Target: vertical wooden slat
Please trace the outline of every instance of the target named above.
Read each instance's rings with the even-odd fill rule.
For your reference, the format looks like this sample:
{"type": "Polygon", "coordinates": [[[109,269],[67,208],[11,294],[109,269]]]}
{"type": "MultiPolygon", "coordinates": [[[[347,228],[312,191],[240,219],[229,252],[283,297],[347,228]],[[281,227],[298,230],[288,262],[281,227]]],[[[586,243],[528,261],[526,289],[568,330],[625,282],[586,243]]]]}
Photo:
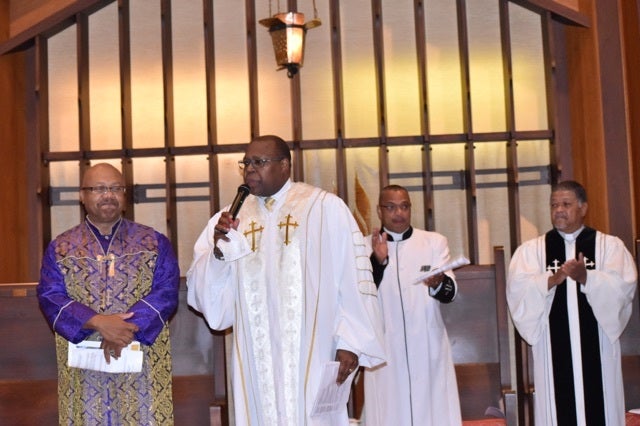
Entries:
{"type": "Polygon", "coordinates": [[[256,26],[255,5],[254,0],[245,0],[246,35],[247,59],[249,83],[250,135],[251,139],[259,135],[259,114],[258,91],[257,45],[256,44],[256,26]]]}
{"type": "MultiPolygon", "coordinates": [[[[567,140],[564,144],[570,151],[571,145],[571,136],[569,126],[558,126],[562,122],[570,123],[568,103],[565,108],[557,103],[561,101],[556,94],[557,89],[564,93],[568,90],[565,73],[555,70],[566,70],[566,62],[558,53],[557,43],[564,38],[564,33],[556,31],[561,25],[554,22],[549,12],[544,12],[541,16],[546,97],[547,101],[547,112],[548,128],[554,131],[550,143],[549,155],[551,181],[552,185],[559,180],[562,170],[559,159],[564,157],[559,151],[558,140],[567,140]]],[[[570,168],[568,176],[573,175],[570,168]]]]}
{"type": "Polygon", "coordinates": [[[344,102],[343,79],[342,54],[341,24],[339,0],[329,0],[330,11],[331,43],[332,73],[334,93],[334,114],[336,142],[336,175],[338,195],[348,204],[348,191],[346,181],[346,154],[344,144],[344,102]]]}
{"type": "Polygon", "coordinates": [[[510,244],[511,247],[517,247],[520,243],[520,220],[519,197],[519,183],[517,149],[517,141],[514,136],[515,130],[515,115],[513,81],[513,66],[510,31],[509,1],[505,0],[500,0],[499,5],[499,14],[502,54],[504,97],[506,117],[506,129],[509,135],[506,148],[507,184],[509,228],[510,244]]]}
{"type": "Polygon", "coordinates": [[[420,111],[420,125],[423,142],[422,153],[423,206],[425,229],[430,230],[435,230],[435,221],[433,211],[433,193],[432,160],[430,144],[430,130],[428,100],[428,86],[426,44],[425,11],[424,2],[419,0],[414,2],[414,23],[416,44],[418,75],[420,111]]]}
{"type": "Polygon", "coordinates": [[[384,55],[384,35],[382,7],[381,0],[372,0],[372,19],[373,39],[374,63],[376,82],[376,90],[378,101],[377,107],[378,117],[378,136],[380,140],[380,145],[378,154],[379,158],[379,184],[381,188],[385,186],[389,183],[389,169],[387,139],[388,135],[386,105],[385,78],[384,55]]]}
{"type": "MultiPolygon", "coordinates": [[[[38,150],[36,153],[39,159],[42,154],[50,151],[49,132],[49,96],[48,73],[48,40],[43,36],[38,36],[35,41],[35,93],[36,135],[38,150]]],[[[51,185],[49,164],[46,160],[42,162],[40,173],[40,180],[38,189],[38,193],[41,203],[41,244],[43,248],[52,240],[50,185],[51,185]]]]}
{"type": "MultiPolygon", "coordinates": [[[[84,159],[80,164],[79,187],[85,171],[90,165],[90,162],[87,156],[91,149],[90,113],[89,61],[89,39],[88,16],[84,13],[80,13],[76,15],[76,28],[77,72],[78,94],[79,134],[79,149],[84,159]]],[[[80,216],[82,217],[82,211],[80,216]]]]}
{"type": "Polygon", "coordinates": [[[118,23],[119,45],[119,55],[120,67],[119,71],[120,79],[121,105],[121,128],[123,153],[122,160],[122,168],[128,193],[126,195],[128,208],[125,213],[125,217],[130,220],[133,220],[133,163],[129,153],[133,146],[132,119],[131,67],[131,48],[130,25],[130,5],[129,0],[118,0],[118,23]]]}
{"type": "Polygon", "coordinates": [[[211,153],[208,160],[209,164],[209,193],[210,213],[211,215],[220,210],[220,191],[219,187],[220,179],[220,173],[218,155],[214,152],[214,148],[218,143],[217,124],[216,84],[215,61],[215,24],[213,0],[203,0],[203,15],[204,43],[206,95],[207,121],[207,142],[210,148],[211,153]]]}
{"type": "Polygon", "coordinates": [[[474,146],[474,139],[471,108],[469,50],[466,8],[466,0],[456,0],[457,7],[458,37],[460,57],[463,114],[463,124],[466,141],[465,162],[465,185],[466,197],[469,260],[474,264],[478,263],[479,256],[479,252],[477,214],[477,193],[475,163],[474,146]]]}
{"type": "Polygon", "coordinates": [[[174,251],[179,257],[178,246],[178,239],[176,191],[176,182],[175,159],[171,149],[175,147],[175,128],[174,105],[173,86],[174,82],[173,67],[172,28],[171,0],[161,0],[161,18],[162,24],[161,28],[162,48],[163,85],[164,95],[165,146],[167,153],[165,157],[165,162],[166,176],[165,180],[166,196],[166,206],[167,236],[171,240],[174,251]]]}
{"type": "MultiPolygon", "coordinates": [[[[213,149],[218,143],[217,126],[216,84],[215,61],[215,16],[213,0],[203,0],[203,31],[205,54],[205,72],[207,115],[207,143],[211,149],[209,159],[209,200],[210,214],[212,215],[220,209],[220,176],[218,156],[213,149]]],[[[229,420],[227,389],[225,332],[216,332],[212,334],[213,346],[213,373],[214,377],[213,390],[214,399],[211,403],[210,409],[211,417],[211,424],[227,425],[229,420]]]]}

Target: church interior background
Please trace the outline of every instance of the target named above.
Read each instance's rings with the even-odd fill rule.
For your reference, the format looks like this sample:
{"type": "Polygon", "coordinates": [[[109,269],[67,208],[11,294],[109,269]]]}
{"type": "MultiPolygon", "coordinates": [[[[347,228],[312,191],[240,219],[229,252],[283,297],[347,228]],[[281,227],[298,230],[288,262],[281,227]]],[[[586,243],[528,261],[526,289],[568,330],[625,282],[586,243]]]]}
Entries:
{"type": "MultiPolygon", "coordinates": [[[[116,1],[88,15],[86,23],[70,25],[46,40],[47,115],[49,151],[43,154],[49,161],[51,237],[79,222],[81,213],[76,199],[80,173],[78,151],[91,162],[108,161],[122,169],[121,152],[126,147],[133,185],[131,217],[170,235],[177,249],[183,276],[189,266],[193,244],[212,212],[210,179],[217,197],[213,206],[229,204],[242,180],[236,164],[252,134],[276,134],[300,147],[293,161],[302,162],[297,178],[339,194],[347,201],[365,234],[378,223],[375,208],[380,185],[390,183],[407,186],[411,192],[414,227],[434,229],[448,237],[453,257],[464,254],[480,265],[491,263],[492,247],[500,244],[510,254],[510,232],[517,228],[523,241],[549,228],[547,203],[552,169],[551,152],[553,122],[549,123],[543,19],[540,14],[506,1],[488,0],[461,1],[427,0],[419,17],[411,0],[380,2],[380,10],[373,10],[371,0],[316,1],[321,26],[307,32],[304,66],[300,71],[299,94],[295,93],[284,71],[277,71],[267,29],[258,26],[255,35],[255,64],[249,64],[252,46],[246,39],[248,13],[268,17],[272,4],[257,1],[253,11],[240,1],[215,1],[207,17],[200,0],[171,1],[167,12],[159,2],[127,2],[129,60],[121,59],[122,12],[116,1]],[[507,167],[511,155],[519,174],[519,224],[509,213],[507,167]],[[130,115],[123,118],[123,79],[130,85],[130,115]],[[211,22],[214,44],[208,54],[203,23],[211,22]],[[292,126],[296,95],[299,101],[299,129],[292,126]],[[88,106],[78,102],[80,86],[87,92],[88,106]],[[76,46],[84,36],[88,44],[86,54],[76,46]],[[340,48],[339,63],[327,47],[340,48]],[[383,60],[377,60],[374,51],[382,46],[383,60]],[[250,73],[259,71],[255,87],[250,73]],[[208,150],[211,144],[220,149],[214,155],[208,150]],[[168,187],[175,188],[175,196],[167,197],[168,187]],[[346,190],[339,187],[341,178],[346,182],[346,190]],[[175,229],[168,229],[168,223],[175,220],[175,229]],[[168,110],[172,126],[166,126],[168,110]],[[507,152],[512,145],[517,155],[507,152]]],[[[298,1],[298,10],[311,19],[314,9],[311,1],[298,1]]]]}

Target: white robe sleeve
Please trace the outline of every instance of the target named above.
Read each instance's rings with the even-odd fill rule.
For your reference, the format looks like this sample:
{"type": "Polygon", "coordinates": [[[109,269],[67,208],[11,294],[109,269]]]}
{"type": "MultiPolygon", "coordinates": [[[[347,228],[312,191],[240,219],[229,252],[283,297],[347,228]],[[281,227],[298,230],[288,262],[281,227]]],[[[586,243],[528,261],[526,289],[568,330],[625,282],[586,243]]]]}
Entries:
{"type": "Polygon", "coordinates": [[[351,230],[352,238],[332,238],[331,247],[333,259],[340,259],[340,262],[333,262],[333,270],[334,280],[339,287],[339,309],[335,327],[335,334],[337,342],[336,349],[344,349],[356,353],[359,357],[359,364],[366,367],[373,367],[383,362],[385,357],[383,346],[383,327],[376,287],[372,275],[372,270],[365,241],[351,213],[343,202],[336,197],[334,202],[329,201],[328,208],[333,214],[328,215],[329,220],[325,225],[338,229],[351,230]]]}
{"type": "Polygon", "coordinates": [[[620,239],[616,237],[598,232],[596,242],[596,270],[587,270],[587,277],[586,284],[581,286],[581,290],[586,296],[598,323],[611,342],[615,342],[619,338],[627,324],[632,312],[632,304],[635,293],[637,280],[637,272],[633,258],[620,239]]]}
{"type": "Polygon", "coordinates": [[[209,222],[195,243],[193,261],[187,273],[187,300],[189,305],[203,314],[211,328],[217,330],[223,330],[233,325],[235,314],[235,304],[237,275],[234,260],[250,252],[245,239],[234,229],[227,234],[231,241],[219,245],[226,260],[216,260],[214,253],[213,234],[220,215],[216,214],[209,222]]]}
{"type": "Polygon", "coordinates": [[[533,240],[529,240],[520,246],[513,255],[509,267],[507,285],[507,301],[513,322],[521,336],[531,345],[535,345],[539,340],[548,327],[548,318],[556,288],[548,290],[548,279],[552,272],[545,271],[545,248],[544,235],[533,240]]]}

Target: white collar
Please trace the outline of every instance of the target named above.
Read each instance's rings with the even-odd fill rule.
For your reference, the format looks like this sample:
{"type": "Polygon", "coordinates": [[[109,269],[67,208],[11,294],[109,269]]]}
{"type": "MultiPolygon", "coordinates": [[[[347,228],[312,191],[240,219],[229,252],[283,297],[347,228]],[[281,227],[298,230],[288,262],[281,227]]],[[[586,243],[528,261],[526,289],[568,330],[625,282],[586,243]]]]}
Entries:
{"type": "Polygon", "coordinates": [[[584,225],[583,224],[580,228],[572,233],[565,233],[561,231],[558,230],[558,233],[562,236],[565,241],[571,243],[575,241],[577,237],[582,231],[584,229],[584,225]]]}
{"type": "Polygon", "coordinates": [[[409,228],[406,230],[400,233],[393,232],[385,228],[383,228],[384,232],[386,232],[388,236],[391,236],[393,241],[401,241],[405,238],[405,234],[409,228]]]}
{"type": "Polygon", "coordinates": [[[269,197],[275,200],[274,205],[278,203],[278,200],[282,199],[291,187],[292,185],[291,179],[288,179],[285,183],[276,193],[269,196],[264,196],[258,197],[263,201],[269,197]]]}

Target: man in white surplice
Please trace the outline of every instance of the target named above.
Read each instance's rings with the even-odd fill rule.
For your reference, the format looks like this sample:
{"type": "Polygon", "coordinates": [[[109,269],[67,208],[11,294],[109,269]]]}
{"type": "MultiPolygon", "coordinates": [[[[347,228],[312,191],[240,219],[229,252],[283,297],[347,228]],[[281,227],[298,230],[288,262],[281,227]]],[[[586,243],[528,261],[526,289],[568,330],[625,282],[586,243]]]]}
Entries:
{"type": "Polygon", "coordinates": [[[524,339],[532,345],[534,361],[535,401],[535,424],[549,425],[602,425],[619,426],[625,423],[625,410],[619,338],[630,318],[636,286],[637,274],[633,259],[621,240],[583,225],[587,209],[587,197],[584,188],[576,181],[563,181],[553,187],[550,202],[551,220],[555,228],[546,234],[524,243],[515,252],[510,263],[507,287],[507,299],[514,324],[524,339]]]}
{"type": "Polygon", "coordinates": [[[438,233],[411,227],[411,201],[407,189],[397,185],[389,185],[381,190],[377,210],[382,225],[381,229],[375,229],[366,240],[371,246],[371,261],[373,268],[374,281],[378,287],[382,307],[385,330],[385,350],[387,354],[387,363],[372,369],[365,369],[365,417],[367,426],[386,426],[390,425],[407,426],[459,426],[462,422],[456,377],[449,340],[439,305],[452,302],[457,292],[457,285],[452,272],[441,273],[428,278],[422,283],[415,284],[417,279],[426,272],[450,262],[447,238],[438,233]]]}
{"type": "Polygon", "coordinates": [[[343,383],[360,366],[373,366],[383,362],[384,355],[381,340],[381,322],[376,290],[362,235],[346,204],[335,195],[303,183],[294,183],[290,180],[291,156],[287,144],[278,136],[260,136],[250,143],[240,164],[250,193],[234,221],[227,208],[213,216],[195,244],[193,262],[187,274],[188,303],[204,315],[210,327],[218,329],[234,328],[232,377],[236,425],[348,425],[346,405],[336,412],[315,416],[311,414],[321,378],[322,367],[329,361],[340,361],[336,382],[343,383]]]}

